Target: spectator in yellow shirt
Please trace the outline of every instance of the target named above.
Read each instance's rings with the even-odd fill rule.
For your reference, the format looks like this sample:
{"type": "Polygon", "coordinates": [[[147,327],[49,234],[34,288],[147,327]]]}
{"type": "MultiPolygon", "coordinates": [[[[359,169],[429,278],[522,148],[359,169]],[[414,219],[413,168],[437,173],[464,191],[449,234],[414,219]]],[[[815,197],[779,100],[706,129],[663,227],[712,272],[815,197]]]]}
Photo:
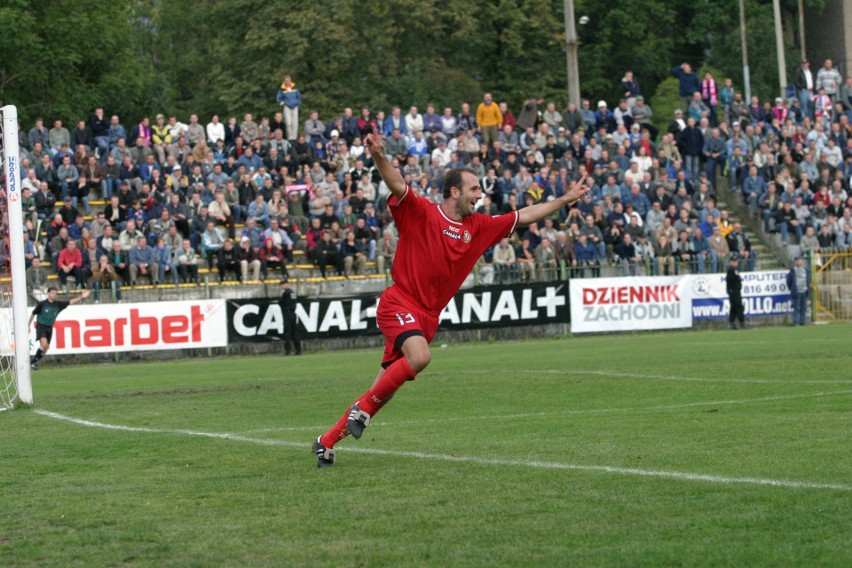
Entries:
{"type": "Polygon", "coordinates": [[[477,123],[480,127],[480,131],[482,138],[482,148],[489,149],[492,145],[493,141],[498,139],[499,128],[503,121],[503,116],[497,104],[493,102],[491,93],[485,93],[483,102],[479,104],[477,111],[477,123]]]}

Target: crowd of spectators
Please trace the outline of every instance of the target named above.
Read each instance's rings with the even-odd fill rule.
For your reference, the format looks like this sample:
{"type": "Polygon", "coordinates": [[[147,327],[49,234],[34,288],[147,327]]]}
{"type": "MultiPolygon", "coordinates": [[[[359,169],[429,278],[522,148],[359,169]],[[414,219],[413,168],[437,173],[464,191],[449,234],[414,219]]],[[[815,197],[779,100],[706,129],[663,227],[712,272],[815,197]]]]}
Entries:
{"type": "Polygon", "coordinates": [[[363,136],[374,129],[384,134],[384,152],[420,197],[440,203],[443,174],[448,168],[469,167],[480,177],[484,196],[476,210],[492,215],[507,212],[562,195],[573,182],[586,174],[594,190],[581,202],[500,242],[476,266],[482,283],[599,275],[602,265],[616,266],[626,274],[666,274],[723,270],[728,256],[743,258],[746,269],[755,269],[755,255],[741,225],[717,207],[716,183],[726,183],[739,192],[765,230],[808,251],[826,247],[852,247],[852,199],[848,193],[852,171],[852,76],[844,82],[828,60],[815,76],[805,62],[795,80],[796,98],[746,101],[727,78],[720,87],[710,72],[699,78],[687,63],[673,68],[682,102],[665,129],[657,129],[639,83],[629,70],[620,81],[623,96],[611,109],[606,100],[562,107],[532,96],[515,112],[486,93],[474,106],[393,109],[347,108],[327,121],[312,109],[303,123],[296,123],[301,99],[289,78],[281,112],[255,120],[251,113],[221,121],[216,114],[204,126],[193,113],[187,123],[159,114],[128,126],[99,108],[69,131],[58,118],[50,127],[39,117],[31,128],[21,128],[21,166],[27,259],[32,285],[41,281],[45,267],[57,273],[61,284],[93,287],[194,282],[205,269],[223,279],[246,281],[285,275],[294,264],[314,265],[325,278],[329,269],[345,276],[390,270],[396,246],[396,232],[386,204],[387,191],[362,143],[363,136]]]}

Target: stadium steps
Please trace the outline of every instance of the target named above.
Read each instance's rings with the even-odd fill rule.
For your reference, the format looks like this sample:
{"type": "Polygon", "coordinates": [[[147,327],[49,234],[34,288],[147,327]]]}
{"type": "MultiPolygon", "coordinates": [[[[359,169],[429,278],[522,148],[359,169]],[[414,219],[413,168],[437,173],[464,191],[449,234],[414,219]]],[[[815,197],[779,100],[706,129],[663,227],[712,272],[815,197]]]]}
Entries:
{"type": "Polygon", "coordinates": [[[791,256],[792,251],[785,247],[780,246],[771,234],[764,232],[761,220],[753,216],[740,191],[730,190],[727,176],[717,176],[716,197],[717,205],[720,209],[724,206],[729,212],[733,221],[740,222],[750,241],[754,250],[758,252],[757,268],[763,270],[787,269],[795,256],[791,256]]]}

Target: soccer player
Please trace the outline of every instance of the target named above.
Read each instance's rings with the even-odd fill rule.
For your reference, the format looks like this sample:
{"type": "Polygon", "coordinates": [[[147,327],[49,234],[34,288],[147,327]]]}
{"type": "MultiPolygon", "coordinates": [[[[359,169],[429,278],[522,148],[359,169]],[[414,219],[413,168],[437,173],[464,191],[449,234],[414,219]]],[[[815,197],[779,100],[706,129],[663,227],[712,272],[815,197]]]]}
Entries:
{"type": "Polygon", "coordinates": [[[72,304],[78,303],[89,296],[90,292],[86,290],[79,296],[74,298],[67,302],[56,300],[58,290],[54,287],[50,287],[47,294],[47,298],[37,304],[30,316],[28,325],[32,325],[34,318],[36,322],[36,332],[39,343],[39,347],[35,355],[31,356],[31,370],[38,370],[38,361],[48,352],[52,338],[53,326],[60,312],[72,304]]]}
{"type": "Polygon", "coordinates": [[[335,459],[334,445],[349,434],[359,439],[371,419],[405,382],[413,379],[429,364],[431,356],[429,345],[437,329],[440,313],[459,288],[480,256],[490,247],[512,233],[518,227],[536,222],[581,199],[590,189],[583,185],[584,176],[564,196],[499,216],[475,214],[475,205],[483,194],[476,173],[467,169],[452,169],[446,173],[443,185],[443,203],[439,205],[419,196],[405,183],[400,172],[391,166],[384,155],[381,138],[375,128],[363,140],[390,192],[388,204],[399,232],[398,246],[392,270],[394,284],[383,292],[377,310],[377,323],[386,340],[384,356],[373,385],[349,407],[337,423],[312,444],[318,467],[330,467],[335,459]]]}

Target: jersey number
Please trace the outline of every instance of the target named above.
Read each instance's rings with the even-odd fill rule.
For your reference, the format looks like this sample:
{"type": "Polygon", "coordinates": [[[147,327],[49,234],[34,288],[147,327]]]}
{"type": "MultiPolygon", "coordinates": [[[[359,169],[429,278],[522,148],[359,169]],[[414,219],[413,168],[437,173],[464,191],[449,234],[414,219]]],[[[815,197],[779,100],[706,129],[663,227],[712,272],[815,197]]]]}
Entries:
{"type": "Polygon", "coordinates": [[[403,326],[409,323],[414,323],[415,319],[411,313],[396,313],[395,315],[399,321],[401,326],[403,326]]]}

